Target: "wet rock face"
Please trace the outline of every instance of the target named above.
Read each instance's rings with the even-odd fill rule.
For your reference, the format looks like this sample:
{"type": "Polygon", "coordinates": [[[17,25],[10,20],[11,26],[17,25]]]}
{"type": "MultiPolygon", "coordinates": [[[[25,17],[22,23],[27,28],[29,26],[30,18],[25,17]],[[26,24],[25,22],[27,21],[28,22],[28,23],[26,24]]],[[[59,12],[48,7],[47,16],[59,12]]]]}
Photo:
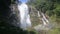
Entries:
{"type": "Polygon", "coordinates": [[[11,24],[15,26],[20,27],[20,21],[19,16],[19,12],[16,4],[11,4],[10,9],[11,7],[11,11],[12,13],[10,15],[10,20],[11,24]]]}
{"type": "Polygon", "coordinates": [[[33,6],[28,5],[29,8],[29,12],[32,23],[32,26],[37,26],[35,25],[41,24],[41,21],[38,16],[38,10],[37,12],[36,8],[32,7],[33,6]]]}
{"type": "Polygon", "coordinates": [[[5,22],[14,26],[18,26],[19,23],[17,22],[19,22],[17,14],[19,14],[16,12],[18,12],[16,7],[17,6],[13,4],[12,5],[11,0],[0,0],[0,20],[1,22],[5,22]],[[16,9],[15,10],[15,8],[16,8],[16,9]]]}

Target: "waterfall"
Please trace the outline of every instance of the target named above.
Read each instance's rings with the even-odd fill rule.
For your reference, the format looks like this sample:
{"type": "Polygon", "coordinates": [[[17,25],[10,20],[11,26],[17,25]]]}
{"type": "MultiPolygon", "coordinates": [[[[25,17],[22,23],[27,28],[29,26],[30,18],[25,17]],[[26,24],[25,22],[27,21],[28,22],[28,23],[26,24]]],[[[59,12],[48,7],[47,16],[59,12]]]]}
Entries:
{"type": "Polygon", "coordinates": [[[50,24],[49,23],[49,21],[43,13],[40,14],[43,16],[42,19],[44,25],[50,24]]]}
{"type": "Polygon", "coordinates": [[[20,4],[22,5],[18,4],[18,8],[20,17],[20,27],[25,30],[26,29],[32,26],[31,25],[31,24],[29,12],[27,4],[24,3],[20,4]]]}
{"type": "Polygon", "coordinates": [[[37,12],[37,14],[39,18],[42,22],[43,23],[35,26],[34,25],[34,29],[37,31],[44,30],[51,30],[49,29],[53,28],[53,26],[48,19],[48,18],[44,13],[39,11],[35,8],[32,9],[35,9],[37,12]]]}

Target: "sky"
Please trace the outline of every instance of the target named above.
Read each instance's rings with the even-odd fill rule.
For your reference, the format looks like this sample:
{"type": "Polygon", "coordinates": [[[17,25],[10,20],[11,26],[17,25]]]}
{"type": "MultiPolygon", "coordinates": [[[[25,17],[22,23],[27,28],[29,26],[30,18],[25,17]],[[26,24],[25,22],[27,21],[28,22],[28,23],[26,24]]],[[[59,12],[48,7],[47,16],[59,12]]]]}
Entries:
{"type": "Polygon", "coordinates": [[[21,2],[26,3],[28,1],[26,0],[20,0],[21,2]]]}

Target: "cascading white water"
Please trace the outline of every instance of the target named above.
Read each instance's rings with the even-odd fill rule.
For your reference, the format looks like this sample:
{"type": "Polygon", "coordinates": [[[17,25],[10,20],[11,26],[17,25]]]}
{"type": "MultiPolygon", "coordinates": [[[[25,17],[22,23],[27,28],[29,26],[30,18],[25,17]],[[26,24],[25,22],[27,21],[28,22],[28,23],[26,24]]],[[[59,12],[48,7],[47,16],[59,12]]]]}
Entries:
{"type": "Polygon", "coordinates": [[[43,17],[42,18],[43,24],[45,25],[49,24],[49,22],[45,15],[42,13],[41,13],[43,17]]]}
{"type": "Polygon", "coordinates": [[[43,24],[45,25],[49,24],[49,21],[43,13],[41,11],[41,15],[38,10],[38,17],[41,17],[42,15],[41,21],[42,19],[43,24]]]}
{"type": "Polygon", "coordinates": [[[20,27],[25,30],[26,29],[32,26],[31,25],[31,24],[29,12],[27,4],[24,3],[20,4],[22,5],[18,4],[18,8],[20,15],[20,27]]]}

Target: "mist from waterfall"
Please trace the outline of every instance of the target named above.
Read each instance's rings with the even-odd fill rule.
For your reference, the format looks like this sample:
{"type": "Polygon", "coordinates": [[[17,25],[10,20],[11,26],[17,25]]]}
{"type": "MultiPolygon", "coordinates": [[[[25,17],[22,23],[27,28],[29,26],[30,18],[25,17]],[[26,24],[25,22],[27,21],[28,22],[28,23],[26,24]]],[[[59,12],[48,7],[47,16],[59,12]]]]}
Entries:
{"type": "Polygon", "coordinates": [[[23,3],[20,5],[19,3],[18,6],[19,13],[20,19],[20,27],[25,30],[26,29],[32,26],[31,25],[31,24],[29,12],[27,4],[23,3]]]}

